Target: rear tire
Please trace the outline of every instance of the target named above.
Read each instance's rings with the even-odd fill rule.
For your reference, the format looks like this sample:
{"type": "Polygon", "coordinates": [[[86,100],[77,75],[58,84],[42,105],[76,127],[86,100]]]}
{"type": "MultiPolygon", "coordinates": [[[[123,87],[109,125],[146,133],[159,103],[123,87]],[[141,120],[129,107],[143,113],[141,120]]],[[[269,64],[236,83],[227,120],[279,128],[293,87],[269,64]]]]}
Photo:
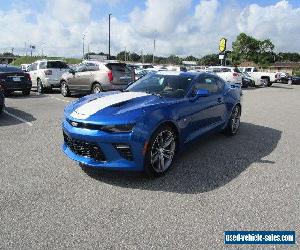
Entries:
{"type": "Polygon", "coordinates": [[[70,95],[70,91],[68,87],[66,82],[64,80],[61,84],[61,94],[65,97],[69,97],[70,95]]]}
{"type": "Polygon", "coordinates": [[[240,125],[240,123],[241,109],[239,105],[236,105],[233,109],[226,127],[224,130],[224,133],[227,135],[232,136],[236,135],[239,129],[240,125]]]}
{"type": "Polygon", "coordinates": [[[41,80],[39,78],[37,81],[37,91],[39,94],[43,94],[45,91],[45,89],[43,85],[41,80]]]}
{"type": "Polygon", "coordinates": [[[270,80],[271,79],[267,77],[262,79],[261,79],[263,83],[263,87],[264,86],[270,87],[272,84],[270,80]]]}
{"type": "Polygon", "coordinates": [[[173,163],[175,156],[177,148],[177,136],[174,130],[170,126],[164,125],[157,129],[153,134],[148,144],[146,153],[145,157],[144,170],[145,174],[150,177],[158,177],[164,175],[171,167],[173,163]]]}
{"type": "Polygon", "coordinates": [[[30,90],[23,90],[22,93],[23,96],[29,96],[30,94],[30,90]]]}
{"type": "Polygon", "coordinates": [[[102,88],[100,84],[96,83],[94,84],[93,85],[92,90],[92,94],[94,94],[102,92],[102,88]]]}

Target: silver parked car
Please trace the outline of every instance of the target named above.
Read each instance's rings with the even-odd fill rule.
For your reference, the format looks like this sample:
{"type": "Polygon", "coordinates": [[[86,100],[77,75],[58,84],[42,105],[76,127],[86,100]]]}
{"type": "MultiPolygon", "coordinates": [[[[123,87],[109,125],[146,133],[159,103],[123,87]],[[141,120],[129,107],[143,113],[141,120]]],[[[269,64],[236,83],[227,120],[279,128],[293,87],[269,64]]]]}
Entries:
{"type": "Polygon", "coordinates": [[[69,70],[69,72],[64,74],[61,79],[61,94],[64,96],[69,96],[73,93],[85,94],[94,93],[98,93],[102,91],[115,90],[121,90],[127,87],[130,82],[134,81],[134,73],[126,64],[117,62],[105,62],[89,61],[85,61],[74,68],[69,70]]]}

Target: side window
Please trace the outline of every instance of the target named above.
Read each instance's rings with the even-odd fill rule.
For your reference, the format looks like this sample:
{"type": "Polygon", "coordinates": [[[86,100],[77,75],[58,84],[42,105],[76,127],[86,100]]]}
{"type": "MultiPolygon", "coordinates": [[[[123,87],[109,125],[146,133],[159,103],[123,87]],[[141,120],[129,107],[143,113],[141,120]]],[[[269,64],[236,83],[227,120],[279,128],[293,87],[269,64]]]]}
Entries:
{"type": "Polygon", "coordinates": [[[37,63],[33,63],[31,66],[30,72],[31,71],[37,70],[37,63]]]}
{"type": "Polygon", "coordinates": [[[91,63],[86,63],[86,71],[95,71],[99,70],[99,66],[97,64],[91,63]]]}
{"type": "Polygon", "coordinates": [[[79,72],[84,72],[88,70],[86,70],[87,68],[86,64],[81,64],[77,66],[76,71],[79,72]]]}
{"type": "Polygon", "coordinates": [[[231,72],[231,69],[229,68],[222,68],[222,72],[231,72]]]}
{"type": "Polygon", "coordinates": [[[39,65],[39,69],[46,69],[47,67],[47,63],[45,62],[41,62],[39,65]]]}
{"type": "Polygon", "coordinates": [[[195,96],[198,90],[201,89],[205,89],[209,91],[211,93],[216,93],[219,91],[219,87],[217,82],[218,80],[218,79],[212,76],[205,76],[197,79],[192,91],[192,96],[195,96]]]}
{"type": "Polygon", "coordinates": [[[28,73],[29,72],[32,71],[32,65],[29,65],[27,68],[28,73]]]}
{"type": "Polygon", "coordinates": [[[221,90],[223,89],[225,84],[224,80],[220,78],[216,78],[217,86],[218,84],[218,89],[221,90]]]}

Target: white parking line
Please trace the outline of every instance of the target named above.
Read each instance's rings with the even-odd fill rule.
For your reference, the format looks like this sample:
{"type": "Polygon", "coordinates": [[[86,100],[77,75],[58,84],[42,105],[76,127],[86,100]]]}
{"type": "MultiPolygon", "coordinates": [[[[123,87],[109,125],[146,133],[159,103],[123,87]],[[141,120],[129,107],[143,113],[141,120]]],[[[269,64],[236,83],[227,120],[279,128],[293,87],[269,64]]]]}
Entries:
{"type": "Polygon", "coordinates": [[[9,111],[4,110],[3,112],[8,115],[22,122],[27,124],[29,126],[33,126],[33,124],[32,123],[25,120],[24,119],[17,116],[8,112],[9,111]]]}
{"type": "Polygon", "coordinates": [[[60,101],[69,103],[71,101],[65,100],[51,96],[50,97],[51,99],[55,99],[60,101]]]}

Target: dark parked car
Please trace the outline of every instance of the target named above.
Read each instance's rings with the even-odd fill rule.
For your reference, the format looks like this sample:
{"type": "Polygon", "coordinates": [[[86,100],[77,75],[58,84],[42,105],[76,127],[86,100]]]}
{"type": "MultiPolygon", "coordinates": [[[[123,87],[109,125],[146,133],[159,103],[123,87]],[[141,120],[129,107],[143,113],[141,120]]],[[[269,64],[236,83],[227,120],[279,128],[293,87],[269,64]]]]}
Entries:
{"type": "Polygon", "coordinates": [[[4,108],[5,104],[5,99],[3,90],[1,84],[0,86],[0,114],[1,114],[4,108]]]}
{"type": "Polygon", "coordinates": [[[249,86],[253,86],[251,87],[255,86],[255,82],[254,81],[251,77],[247,72],[243,72],[242,75],[242,88],[248,88],[249,86]]]}
{"type": "Polygon", "coordinates": [[[300,77],[294,76],[290,76],[288,79],[287,83],[289,84],[296,85],[300,85],[300,77]]]}
{"type": "Polygon", "coordinates": [[[30,94],[30,92],[32,85],[32,84],[29,73],[23,72],[21,68],[11,66],[7,65],[0,65],[0,84],[2,87],[5,95],[9,95],[13,92],[16,91],[22,91],[23,95],[26,96],[30,94]]]}

